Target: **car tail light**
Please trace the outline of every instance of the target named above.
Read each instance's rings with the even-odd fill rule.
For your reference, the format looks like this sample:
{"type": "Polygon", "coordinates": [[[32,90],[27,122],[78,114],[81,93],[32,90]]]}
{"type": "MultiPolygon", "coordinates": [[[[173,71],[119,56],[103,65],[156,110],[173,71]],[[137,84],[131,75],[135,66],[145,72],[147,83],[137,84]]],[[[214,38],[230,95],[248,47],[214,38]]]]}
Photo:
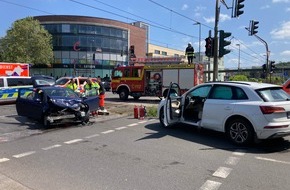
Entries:
{"type": "Polygon", "coordinates": [[[280,113],[285,112],[285,109],[283,107],[269,106],[260,106],[260,109],[264,115],[265,114],[280,113]]]}

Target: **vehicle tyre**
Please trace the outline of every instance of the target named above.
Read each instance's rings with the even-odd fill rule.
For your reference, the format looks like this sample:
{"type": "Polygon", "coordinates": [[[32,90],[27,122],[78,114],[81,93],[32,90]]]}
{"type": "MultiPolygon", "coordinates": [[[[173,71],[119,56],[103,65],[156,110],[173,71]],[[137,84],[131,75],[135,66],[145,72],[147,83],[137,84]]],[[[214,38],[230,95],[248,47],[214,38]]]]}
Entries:
{"type": "Polygon", "coordinates": [[[252,126],[250,122],[245,119],[241,118],[235,118],[229,122],[226,128],[226,133],[228,137],[234,144],[239,145],[248,145],[252,143],[254,139],[254,131],[252,126]]]}
{"type": "Polygon", "coordinates": [[[43,117],[43,122],[42,122],[45,128],[49,128],[51,125],[50,120],[49,122],[48,117],[49,116],[45,115],[43,117]]]}
{"type": "Polygon", "coordinates": [[[86,115],[82,120],[82,125],[86,125],[89,121],[90,115],[88,111],[86,114],[86,115]]]}
{"type": "Polygon", "coordinates": [[[127,100],[129,95],[129,91],[126,89],[124,88],[120,90],[119,94],[119,98],[122,100],[127,100]]]}

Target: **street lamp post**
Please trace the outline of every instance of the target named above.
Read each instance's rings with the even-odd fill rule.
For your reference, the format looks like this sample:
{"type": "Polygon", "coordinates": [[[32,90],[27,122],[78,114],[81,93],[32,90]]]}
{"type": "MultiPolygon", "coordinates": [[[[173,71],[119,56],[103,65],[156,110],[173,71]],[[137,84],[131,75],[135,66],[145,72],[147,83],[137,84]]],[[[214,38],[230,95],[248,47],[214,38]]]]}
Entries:
{"type": "Polygon", "coordinates": [[[197,22],[192,25],[199,25],[199,64],[201,61],[201,23],[199,22],[197,22]]]}
{"type": "Polygon", "coordinates": [[[238,71],[240,71],[240,45],[241,44],[237,44],[235,45],[239,47],[238,61],[238,71]]]}

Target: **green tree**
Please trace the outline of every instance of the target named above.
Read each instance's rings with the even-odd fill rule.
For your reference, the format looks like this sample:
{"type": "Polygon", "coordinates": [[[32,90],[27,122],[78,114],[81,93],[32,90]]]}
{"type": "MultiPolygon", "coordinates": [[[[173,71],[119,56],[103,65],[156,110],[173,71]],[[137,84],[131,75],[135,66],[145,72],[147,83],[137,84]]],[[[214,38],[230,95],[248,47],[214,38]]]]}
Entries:
{"type": "Polygon", "coordinates": [[[244,75],[233,75],[235,76],[231,76],[229,80],[232,81],[248,81],[248,77],[244,75]]]}
{"type": "Polygon", "coordinates": [[[30,63],[34,65],[38,65],[43,64],[47,65],[51,63],[53,57],[52,42],[52,36],[41,26],[39,22],[32,17],[27,17],[20,20],[15,21],[12,26],[7,32],[7,35],[1,39],[0,44],[1,55],[0,57],[1,61],[8,62],[13,62],[30,63]]]}

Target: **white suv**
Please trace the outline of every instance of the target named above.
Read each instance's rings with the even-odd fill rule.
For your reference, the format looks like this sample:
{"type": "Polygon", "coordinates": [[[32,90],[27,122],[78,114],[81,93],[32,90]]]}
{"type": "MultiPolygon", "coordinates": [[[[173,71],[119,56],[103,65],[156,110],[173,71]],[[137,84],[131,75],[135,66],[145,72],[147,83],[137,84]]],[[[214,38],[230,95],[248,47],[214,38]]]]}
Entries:
{"type": "Polygon", "coordinates": [[[210,82],[198,85],[192,88],[180,96],[180,89],[178,84],[172,83],[166,97],[162,99],[158,107],[158,114],[160,122],[164,127],[169,127],[176,123],[183,123],[198,127],[205,128],[218,131],[225,132],[232,142],[236,144],[243,145],[251,143],[255,139],[264,139],[284,137],[290,135],[290,96],[283,90],[281,86],[271,84],[251,82],[234,81],[230,82],[210,82]]]}

